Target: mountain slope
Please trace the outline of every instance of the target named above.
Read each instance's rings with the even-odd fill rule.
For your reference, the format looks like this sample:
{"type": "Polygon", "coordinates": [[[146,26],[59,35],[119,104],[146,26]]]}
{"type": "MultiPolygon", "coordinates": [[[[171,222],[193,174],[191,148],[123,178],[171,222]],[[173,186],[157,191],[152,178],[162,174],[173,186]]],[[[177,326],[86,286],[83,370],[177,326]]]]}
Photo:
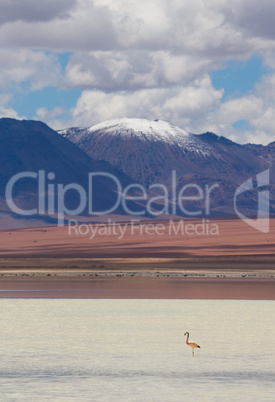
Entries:
{"type": "MultiPolygon", "coordinates": [[[[180,170],[182,165],[182,151],[196,154],[197,158],[204,158],[209,152],[207,145],[197,139],[197,137],[171,125],[162,121],[149,121],[142,119],[122,119],[108,121],[86,129],[71,129],[59,132],[64,136],[77,145],[89,155],[98,160],[105,160],[117,167],[128,174],[136,181],[144,186],[148,186],[157,181],[159,177],[162,177],[162,182],[169,178],[170,172],[172,168],[180,170]]],[[[186,166],[186,170],[190,172],[194,170],[192,166],[186,166]]]]}
{"type": "MultiPolygon", "coordinates": [[[[0,122],[0,205],[2,210],[9,210],[5,201],[5,189],[11,178],[18,173],[29,172],[36,174],[40,171],[44,172],[46,211],[47,209],[47,196],[50,192],[54,201],[54,212],[57,213],[58,187],[61,195],[64,187],[73,183],[82,187],[87,197],[89,193],[88,183],[89,173],[94,172],[104,172],[114,176],[125,186],[134,182],[128,176],[106,162],[94,160],[75,145],[59,135],[45,124],[37,121],[20,121],[12,119],[2,118],[0,122]],[[50,190],[48,184],[52,185],[50,190]],[[47,176],[51,173],[50,178],[47,176]]],[[[117,199],[117,188],[114,182],[108,177],[99,176],[93,179],[92,203],[93,211],[103,211],[114,205],[117,199]]],[[[12,194],[15,204],[22,209],[31,209],[37,207],[39,199],[38,178],[26,178],[19,179],[15,184],[12,194]]],[[[79,193],[75,190],[68,190],[65,196],[65,206],[69,209],[78,208],[80,201],[79,193]]],[[[125,213],[119,205],[115,213],[125,213]]],[[[88,200],[83,211],[86,214],[88,210],[88,200]]]]}
{"type": "Polygon", "coordinates": [[[200,135],[194,135],[163,121],[150,121],[142,119],[117,119],[98,124],[92,127],[82,129],[74,128],[58,132],[77,145],[89,155],[98,160],[104,160],[119,168],[141,184],[147,186],[160,180],[163,184],[171,175],[171,170],[175,169],[179,175],[200,175],[207,177],[214,173],[216,178],[225,179],[225,174],[230,181],[238,173],[240,181],[247,174],[253,174],[264,165],[250,150],[244,148],[240,145],[211,133],[200,135]]]}
{"type": "MultiPolygon", "coordinates": [[[[59,131],[61,135],[73,142],[89,155],[98,160],[107,161],[126,173],[134,180],[147,188],[153,184],[161,184],[166,186],[171,193],[173,184],[171,177],[172,171],[176,172],[178,192],[185,185],[190,185],[189,193],[190,197],[196,193],[196,189],[191,187],[194,184],[204,189],[208,186],[219,184],[212,194],[213,201],[212,205],[214,210],[232,214],[234,210],[234,193],[237,187],[246,180],[267,168],[266,159],[262,158],[250,148],[233,142],[227,139],[208,132],[200,135],[191,134],[166,122],[160,121],[151,121],[143,119],[118,119],[104,122],[88,128],[75,128],[59,131]]],[[[248,210],[255,209],[257,202],[257,193],[252,193],[249,201],[245,200],[245,206],[248,210]]],[[[205,199],[197,202],[191,201],[192,207],[204,206],[205,199]]]]}

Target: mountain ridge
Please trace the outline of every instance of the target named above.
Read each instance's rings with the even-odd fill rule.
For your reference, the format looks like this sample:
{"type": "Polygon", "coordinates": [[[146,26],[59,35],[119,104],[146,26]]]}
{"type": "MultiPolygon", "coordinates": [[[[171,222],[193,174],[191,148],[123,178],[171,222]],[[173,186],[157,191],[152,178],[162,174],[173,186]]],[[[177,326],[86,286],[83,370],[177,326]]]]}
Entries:
{"type": "MultiPolygon", "coordinates": [[[[95,172],[101,172],[117,177],[122,184],[126,186],[133,183],[132,179],[107,162],[94,160],[75,145],[61,136],[42,122],[26,120],[19,120],[4,118],[0,120],[0,210],[10,212],[5,195],[7,186],[12,178],[19,174],[23,173],[24,177],[18,179],[12,189],[12,195],[13,201],[18,208],[22,210],[34,209],[38,204],[42,195],[46,201],[45,209],[50,207],[46,204],[52,203],[51,207],[57,216],[59,199],[64,195],[64,204],[69,211],[77,208],[81,195],[77,188],[89,195],[89,174],[95,172]],[[48,196],[53,193],[51,201],[48,196]],[[76,187],[70,189],[71,184],[76,187]]],[[[91,197],[94,211],[108,210],[109,206],[115,204],[117,197],[117,190],[114,181],[103,175],[93,178],[94,185],[91,197]]],[[[88,200],[83,211],[84,215],[88,213],[88,200]]],[[[124,214],[123,208],[119,205],[116,212],[124,214]]]]}
{"type": "MultiPolygon", "coordinates": [[[[186,160],[187,164],[183,167],[188,171],[188,165],[193,161],[198,162],[205,158],[205,165],[209,165],[208,157],[214,158],[222,163],[226,161],[228,146],[239,151],[235,153],[236,162],[231,159],[231,165],[234,166],[238,161],[240,165],[238,170],[241,170],[241,162],[245,157],[246,152],[249,157],[246,161],[247,165],[252,173],[254,172],[253,166],[259,162],[258,158],[254,158],[248,146],[243,146],[232,141],[224,137],[209,132],[201,134],[195,134],[189,133],[170,124],[162,121],[151,121],[143,119],[114,119],[86,128],[71,128],[66,130],[58,131],[61,135],[73,142],[89,155],[98,160],[104,160],[125,171],[135,180],[140,182],[140,178],[132,170],[129,162],[126,167],[122,166],[123,151],[127,152],[127,157],[131,154],[131,162],[140,164],[145,154],[149,151],[148,158],[153,158],[156,152],[164,152],[163,160],[167,159],[172,154],[173,163],[175,168],[186,160]],[[238,155],[242,149],[242,156],[238,155]],[[158,124],[161,131],[158,131],[158,124]],[[145,132],[141,131],[145,128],[145,132]]],[[[198,173],[196,163],[192,163],[192,172],[198,173]]],[[[153,182],[149,180],[140,184],[146,185],[153,182]]],[[[147,164],[151,165],[147,159],[147,164]]],[[[159,165],[163,163],[159,160],[159,165]]]]}
{"type": "MultiPolygon", "coordinates": [[[[259,147],[248,144],[241,145],[225,137],[209,132],[201,134],[192,134],[161,120],[153,121],[142,119],[114,119],[86,128],[73,128],[58,132],[74,143],[89,155],[98,160],[104,160],[117,167],[138,183],[147,188],[158,183],[165,186],[171,191],[171,172],[175,171],[177,175],[177,189],[185,185],[205,186],[207,184],[219,183],[219,189],[215,196],[215,210],[227,213],[234,213],[234,191],[247,179],[270,167],[273,162],[268,161],[271,157],[272,145],[259,147]]],[[[250,211],[256,211],[257,195],[255,191],[251,196],[251,204],[245,207],[250,211]]],[[[195,194],[190,191],[190,195],[195,194]]]]}
{"type": "MultiPolygon", "coordinates": [[[[275,147],[273,142],[266,146],[250,144],[241,145],[215,133],[192,134],[162,121],[135,120],[132,126],[132,119],[113,120],[107,124],[104,122],[88,128],[72,128],[57,132],[51,129],[43,122],[2,118],[0,124],[0,213],[10,213],[5,196],[5,189],[10,179],[21,172],[33,172],[33,176],[18,180],[12,194],[15,204],[20,208],[29,210],[34,207],[42,196],[47,197],[45,208],[58,205],[58,184],[66,197],[67,209],[74,210],[82,197],[75,189],[67,190],[73,182],[81,187],[86,195],[92,194],[95,214],[91,214],[87,204],[81,213],[85,216],[94,216],[116,204],[118,193],[126,188],[131,188],[125,199],[121,198],[120,202],[112,212],[121,216],[127,214],[126,205],[134,216],[149,217],[159,216],[161,213],[182,216],[235,216],[234,195],[239,186],[252,178],[255,184],[257,174],[269,168],[270,173],[270,212],[275,213],[274,185],[275,147]],[[45,172],[43,179],[47,184],[41,195],[37,186],[40,171],[45,172]],[[90,173],[95,173],[93,192],[90,193],[87,180],[90,173]],[[138,213],[148,206],[148,201],[151,207],[151,213],[138,213]],[[121,191],[116,185],[109,177],[115,177],[121,185],[121,191]],[[56,191],[50,200],[51,191],[56,191]],[[207,201],[211,201],[211,205],[207,206],[207,201]],[[175,199],[175,194],[180,197],[175,199]]],[[[256,188],[239,196],[239,206],[244,214],[257,216],[258,192],[256,188]]],[[[44,219],[49,221],[49,215],[44,219]]]]}

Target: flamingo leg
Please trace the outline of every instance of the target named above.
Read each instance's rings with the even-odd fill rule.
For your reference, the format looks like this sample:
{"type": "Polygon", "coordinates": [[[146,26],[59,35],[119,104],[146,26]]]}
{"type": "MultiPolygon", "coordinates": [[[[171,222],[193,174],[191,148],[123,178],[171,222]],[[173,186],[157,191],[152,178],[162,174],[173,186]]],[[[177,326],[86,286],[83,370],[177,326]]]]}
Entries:
{"type": "Polygon", "coordinates": [[[194,348],[192,348],[192,356],[194,356],[194,348]]]}

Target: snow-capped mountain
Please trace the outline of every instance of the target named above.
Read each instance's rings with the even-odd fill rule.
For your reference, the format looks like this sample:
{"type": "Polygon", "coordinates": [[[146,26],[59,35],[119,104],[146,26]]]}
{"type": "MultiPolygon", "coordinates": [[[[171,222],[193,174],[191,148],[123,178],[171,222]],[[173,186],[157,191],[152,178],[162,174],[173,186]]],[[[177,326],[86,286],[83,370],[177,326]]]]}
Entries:
{"type": "MultiPolygon", "coordinates": [[[[191,134],[166,122],[135,119],[122,119],[105,122],[89,128],[73,128],[57,133],[41,122],[33,121],[20,121],[6,118],[0,120],[0,210],[8,211],[5,190],[8,182],[18,173],[27,172],[27,176],[20,177],[13,188],[12,197],[17,207],[29,210],[35,208],[44,196],[45,202],[40,209],[55,208],[63,195],[62,190],[73,183],[81,187],[88,198],[92,197],[92,203],[97,211],[105,211],[116,203],[120,191],[114,180],[110,180],[110,176],[115,177],[123,190],[130,185],[132,195],[142,195],[141,185],[146,188],[148,198],[126,198],[125,204],[120,201],[113,213],[120,214],[128,214],[125,205],[138,212],[148,206],[148,199],[153,210],[171,214],[187,215],[180,207],[180,201],[173,196],[184,189],[184,199],[186,210],[193,211],[202,210],[207,202],[207,188],[214,186],[211,196],[211,215],[220,214],[234,214],[234,194],[239,185],[252,177],[255,183],[256,175],[270,167],[271,184],[269,188],[271,196],[270,211],[275,212],[274,193],[274,173],[275,147],[274,142],[266,146],[248,144],[240,145],[211,133],[207,133],[199,135],[191,134]],[[91,193],[89,186],[89,174],[98,172],[102,173],[95,177],[91,193]],[[41,171],[45,174],[39,186],[36,174],[41,171]],[[169,198],[159,197],[167,192],[169,198]],[[169,212],[164,208],[169,203],[169,212]],[[28,176],[31,171],[35,176],[28,176]],[[199,188],[204,193],[201,197],[199,188]]],[[[238,202],[245,213],[255,214],[257,212],[258,190],[243,193],[238,202]]],[[[79,193],[70,189],[66,194],[66,205],[70,210],[79,206],[79,193]]],[[[87,215],[90,204],[85,204],[86,208],[82,213],[87,215]]]]}
{"type": "Polygon", "coordinates": [[[207,177],[215,171],[215,178],[224,178],[225,174],[229,180],[238,172],[240,179],[248,173],[252,174],[257,171],[261,164],[251,151],[223,137],[219,137],[211,133],[207,133],[203,135],[197,135],[189,133],[164,121],[151,121],[143,119],[118,119],[104,122],[88,128],[72,128],[58,132],[63,136],[77,145],[89,155],[98,160],[104,160],[119,168],[139,183],[146,186],[159,181],[164,182],[169,178],[172,170],[176,170],[179,176],[201,175],[207,177]]]}
{"type": "MultiPolygon", "coordinates": [[[[271,145],[267,147],[262,146],[240,145],[224,137],[208,132],[200,135],[189,133],[167,122],[158,120],[153,121],[142,119],[114,119],[86,128],[69,128],[58,133],[73,142],[94,159],[106,161],[130,176],[136,182],[146,187],[156,184],[162,184],[172,192],[171,172],[175,170],[177,180],[176,185],[179,190],[183,185],[194,184],[204,188],[217,183],[218,187],[211,195],[213,199],[212,204],[217,213],[234,213],[234,194],[238,186],[246,180],[267,168],[271,167],[275,154],[271,145]]],[[[257,191],[240,197],[244,210],[255,214],[257,206],[257,191]]],[[[190,188],[190,195],[195,194],[197,190],[190,188]]],[[[205,199],[194,203],[203,205],[205,199]]]]}
{"type": "MultiPolygon", "coordinates": [[[[77,129],[79,138],[82,139],[86,137],[88,133],[92,134],[97,133],[105,134],[111,137],[119,138],[124,141],[128,138],[134,138],[147,143],[151,141],[162,142],[169,144],[178,144],[179,146],[183,146],[187,149],[196,151],[197,152],[207,152],[207,147],[205,144],[201,144],[197,137],[165,121],[157,120],[152,121],[144,119],[125,118],[123,119],[115,119],[100,123],[85,130],[77,129]]],[[[60,132],[65,136],[74,132],[74,129],[71,129],[60,132]]]]}
{"type": "Polygon", "coordinates": [[[171,167],[175,168],[180,170],[183,162],[182,155],[188,153],[199,159],[206,158],[211,155],[211,148],[197,136],[189,133],[164,121],[157,120],[153,121],[142,119],[117,119],[107,121],[88,128],[73,128],[66,130],[59,131],[60,134],[77,145],[88,154],[98,160],[105,160],[117,167],[128,174],[135,180],[141,184],[147,186],[155,182],[161,175],[162,179],[168,174],[171,167]]]}

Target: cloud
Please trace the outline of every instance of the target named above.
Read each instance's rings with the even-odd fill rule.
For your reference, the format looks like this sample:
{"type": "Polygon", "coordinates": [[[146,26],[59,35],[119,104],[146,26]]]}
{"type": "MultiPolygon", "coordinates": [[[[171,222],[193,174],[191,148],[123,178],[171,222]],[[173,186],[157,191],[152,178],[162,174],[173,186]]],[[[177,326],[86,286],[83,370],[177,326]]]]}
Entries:
{"type": "Polygon", "coordinates": [[[262,108],[256,113],[250,117],[250,122],[251,126],[255,128],[255,134],[252,142],[262,142],[262,138],[265,143],[270,142],[275,140],[275,100],[274,96],[275,90],[275,73],[271,73],[265,75],[259,83],[257,84],[255,94],[262,102],[262,108]]]}
{"type": "Polygon", "coordinates": [[[68,111],[65,110],[61,107],[56,106],[51,111],[44,107],[38,108],[36,111],[36,115],[32,117],[32,120],[37,120],[42,121],[46,123],[52,128],[56,130],[60,129],[60,127],[65,127],[66,125],[65,121],[67,120],[68,116],[68,111]]]}
{"type": "MultiPolygon", "coordinates": [[[[0,89],[6,92],[13,91],[37,90],[52,86],[63,89],[80,89],[84,91],[72,111],[72,125],[90,125],[109,118],[124,117],[143,117],[164,119],[194,132],[211,130],[242,142],[248,139],[257,142],[272,140],[275,133],[273,128],[275,77],[272,72],[265,76],[254,91],[225,101],[222,97],[223,91],[214,88],[209,77],[210,71],[221,68],[227,60],[247,60],[254,54],[261,55],[265,64],[275,70],[275,31],[273,20],[275,5],[272,0],[259,1],[253,0],[153,0],[146,2],[130,0],[48,0],[44,2],[15,0],[0,2],[0,89]],[[64,70],[55,53],[72,52],[71,57],[64,70]],[[241,120],[248,122],[251,130],[243,133],[234,126],[241,120]]],[[[53,125],[63,124],[64,112],[53,105],[52,110],[41,108],[37,110],[37,116],[53,125]]],[[[9,113],[14,113],[6,101],[2,107],[9,113]]]]}
{"type": "Polygon", "coordinates": [[[60,107],[56,107],[52,110],[47,110],[47,108],[43,107],[36,109],[36,116],[33,118],[36,119],[46,121],[48,121],[59,115],[63,114],[65,111],[64,109],[60,107]]]}
{"type": "Polygon", "coordinates": [[[5,90],[14,84],[19,84],[28,82],[31,90],[38,90],[50,85],[58,85],[61,80],[61,67],[57,57],[51,54],[46,54],[41,51],[33,51],[25,49],[16,50],[12,49],[12,50],[4,48],[0,50],[0,89],[5,90]]]}
{"type": "Polygon", "coordinates": [[[72,56],[67,66],[63,84],[68,87],[76,87],[86,89],[96,89],[109,91],[134,90],[144,88],[169,87],[177,84],[182,85],[189,83],[199,76],[204,74],[209,68],[212,62],[206,58],[199,58],[194,55],[183,55],[166,51],[131,50],[124,52],[103,52],[77,53],[72,56]]]}
{"type": "MultiPolygon", "coordinates": [[[[27,13],[28,18],[16,18],[22,7],[12,7],[14,18],[7,18],[6,24],[0,27],[0,44],[7,49],[38,49],[40,55],[42,49],[59,52],[69,51],[73,54],[66,68],[64,79],[57,78],[58,84],[54,83],[53,76],[56,68],[47,69],[48,73],[42,67],[40,82],[47,81],[46,77],[51,77],[52,85],[104,91],[138,90],[146,88],[167,88],[176,85],[183,86],[203,76],[213,69],[220,69],[226,60],[236,58],[242,59],[249,58],[255,51],[264,53],[271,64],[270,40],[265,42],[256,35],[247,35],[239,22],[243,18],[243,10],[249,4],[248,0],[243,0],[231,10],[231,3],[227,0],[194,1],[162,0],[153,0],[147,3],[127,0],[82,0],[65,2],[61,0],[47,2],[49,10],[44,19],[39,14],[43,15],[43,7],[34,6],[33,12],[27,13]],[[60,19],[66,13],[67,18],[60,19]]],[[[9,74],[15,77],[26,74],[33,75],[32,67],[27,66],[24,70],[24,62],[19,61],[15,66],[23,65],[24,71],[18,71],[19,67],[14,67],[15,74],[9,74]]],[[[38,3],[33,0],[27,0],[26,8],[38,3]]],[[[265,6],[265,14],[269,8],[265,6]]],[[[254,9],[258,7],[255,2],[254,9]]]]}
{"type": "Polygon", "coordinates": [[[22,119],[26,117],[20,117],[15,110],[10,107],[9,104],[10,103],[12,99],[12,95],[8,93],[4,93],[0,94],[0,118],[5,117],[18,119],[22,119]]]}
{"type": "Polygon", "coordinates": [[[274,23],[275,5],[274,0],[265,0],[261,2],[257,0],[230,0],[230,2],[225,0],[221,6],[221,10],[227,23],[231,24],[234,29],[238,29],[246,34],[250,36],[255,36],[268,39],[275,39],[275,27],[274,23]]]}
{"type": "Polygon", "coordinates": [[[201,79],[197,80],[190,85],[185,87],[162,88],[144,89],[132,92],[126,91],[106,93],[102,91],[84,91],[78,101],[72,113],[73,119],[73,125],[85,126],[94,124],[108,119],[122,117],[135,117],[153,119],[157,118],[170,121],[176,125],[183,126],[193,132],[192,121],[197,118],[201,119],[204,114],[218,105],[224,91],[214,89],[208,76],[205,76],[201,79]]]}
{"type": "Polygon", "coordinates": [[[5,1],[5,0],[0,2],[0,24],[4,24],[20,20],[21,21],[31,22],[44,21],[49,21],[53,19],[60,18],[65,18],[69,16],[69,11],[73,9],[77,4],[77,0],[49,0],[41,2],[34,0],[19,0],[5,1]]]}
{"type": "MultiPolygon", "coordinates": [[[[80,0],[76,1],[52,0],[43,3],[32,0],[21,2],[17,0],[19,5],[9,2],[3,2],[2,21],[6,22],[0,29],[0,42],[5,46],[23,46],[41,49],[49,49],[59,51],[98,51],[102,50],[117,51],[139,50],[158,51],[168,51],[173,49],[172,53],[195,54],[203,56],[210,55],[220,60],[229,57],[248,57],[255,49],[260,50],[259,44],[252,40],[259,36],[257,30],[251,31],[253,35],[248,35],[242,25],[245,10],[252,15],[250,0],[241,0],[242,7],[235,1],[234,15],[230,11],[232,7],[231,2],[223,0],[195,0],[191,1],[165,0],[152,0],[148,2],[143,2],[124,0],[80,0]],[[61,19],[66,14],[66,19],[61,19]]],[[[270,7],[266,6],[264,16],[268,16],[268,11],[273,15],[273,7],[270,1],[270,7]]],[[[254,1],[255,17],[258,6],[254,1]]],[[[265,39],[271,38],[266,34],[265,39]]]]}
{"type": "MultiPolygon", "coordinates": [[[[145,74],[140,74],[139,66],[145,63],[145,69],[151,67],[147,81],[151,82],[151,76],[154,72],[159,73],[156,67],[160,62],[160,70],[169,69],[159,76],[171,81],[172,65],[176,66],[174,78],[178,82],[182,78],[179,69],[185,69],[189,61],[189,74],[194,66],[206,65],[210,68],[219,68],[225,60],[236,58],[249,58],[255,51],[264,54],[270,49],[270,39],[273,39],[274,23],[263,36],[260,28],[254,29],[258,9],[262,10],[264,17],[270,20],[274,10],[272,1],[259,2],[248,0],[233,0],[234,6],[227,0],[195,0],[191,1],[165,0],[153,0],[146,2],[123,0],[49,0],[43,3],[32,0],[18,2],[17,8],[14,2],[2,2],[0,8],[2,19],[5,23],[0,29],[0,45],[7,47],[23,47],[41,50],[42,49],[60,52],[71,51],[77,53],[67,73],[67,80],[83,87],[82,80],[76,76],[88,74],[88,83],[103,79],[106,74],[111,79],[109,70],[118,68],[121,73],[116,80],[123,79],[129,80],[134,73],[138,82],[144,85],[145,74]],[[124,73],[126,65],[130,65],[130,77],[124,73]],[[104,63],[106,64],[101,77],[98,72],[104,63]],[[87,57],[82,52],[91,52],[87,57]],[[89,61],[95,65],[87,67],[89,61]],[[123,66],[116,64],[123,60],[123,66]],[[138,66],[135,64],[139,55],[138,66]],[[66,19],[62,18],[66,14],[66,19]]],[[[264,19],[261,24],[264,30],[265,24],[264,19]]],[[[157,86],[160,80],[155,79],[157,86]]],[[[199,67],[196,74],[200,73],[199,67]]]]}
{"type": "Polygon", "coordinates": [[[235,141],[243,143],[247,142],[267,144],[275,140],[275,100],[274,96],[275,90],[275,74],[271,73],[263,76],[261,81],[257,84],[255,90],[247,94],[223,102],[219,102],[216,108],[207,112],[204,116],[205,120],[197,120],[197,126],[202,131],[212,131],[216,133],[230,138],[235,141]],[[234,128],[235,124],[241,121],[246,122],[250,129],[244,130],[234,128]]]}
{"type": "Polygon", "coordinates": [[[254,96],[256,95],[246,95],[248,96],[243,96],[235,99],[231,99],[224,103],[220,105],[218,110],[212,114],[212,119],[216,121],[216,123],[231,124],[236,122],[240,120],[249,120],[256,116],[260,115],[262,113],[263,105],[263,100],[259,97],[254,96]]]}
{"type": "Polygon", "coordinates": [[[116,38],[117,34],[113,26],[112,17],[110,10],[103,7],[95,7],[92,1],[88,0],[78,0],[78,7],[74,9],[66,19],[55,18],[49,21],[42,21],[38,18],[31,23],[25,20],[19,20],[3,25],[0,29],[0,45],[7,47],[11,47],[30,48],[39,50],[43,49],[60,52],[70,51],[89,50],[107,50],[116,46],[116,38]]]}

